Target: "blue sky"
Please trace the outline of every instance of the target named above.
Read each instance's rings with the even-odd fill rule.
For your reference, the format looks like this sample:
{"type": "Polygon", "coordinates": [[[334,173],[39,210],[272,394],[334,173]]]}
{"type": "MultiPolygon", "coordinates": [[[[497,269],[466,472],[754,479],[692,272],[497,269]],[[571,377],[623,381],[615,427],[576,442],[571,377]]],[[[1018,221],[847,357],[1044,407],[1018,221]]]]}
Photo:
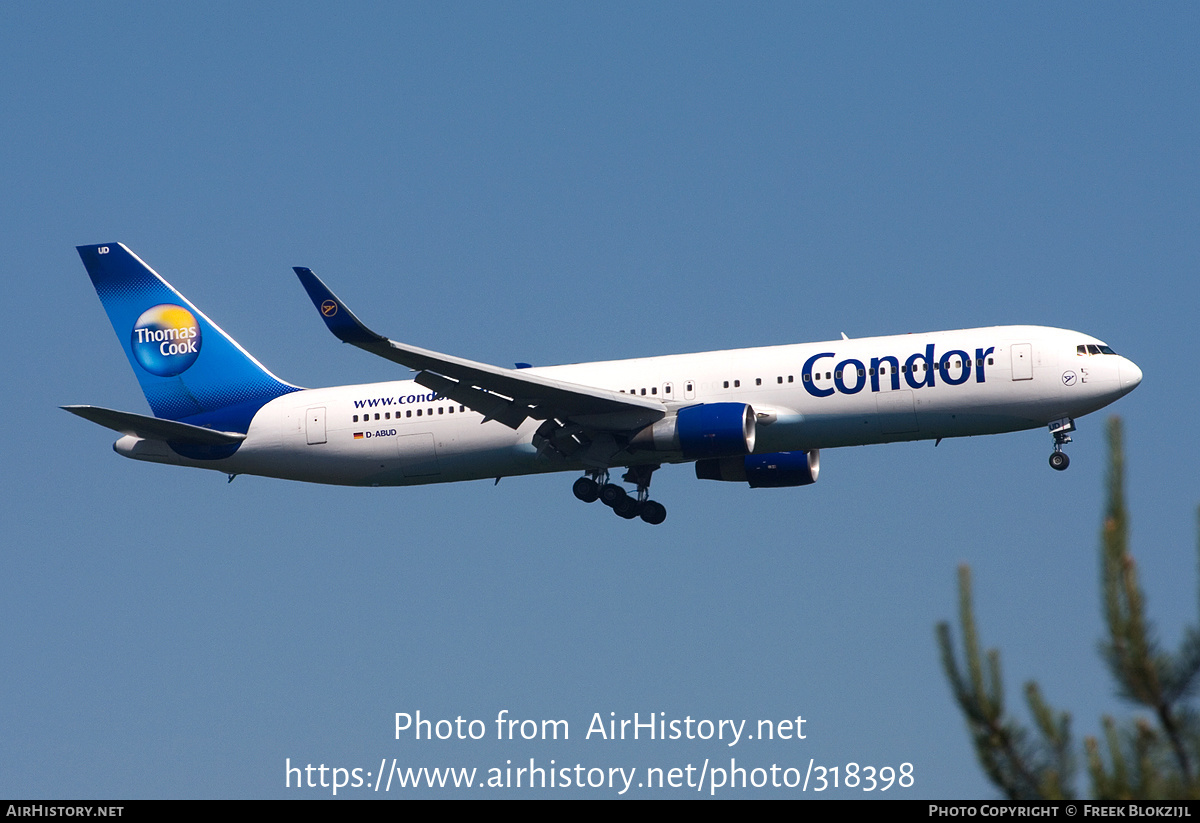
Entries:
{"type": "MultiPolygon", "coordinates": [[[[321,797],[330,791],[285,789],[285,762],[376,770],[383,757],[416,766],[566,765],[675,767],[735,757],[745,767],[914,763],[913,797],[991,797],[940,669],[932,627],[955,612],[955,566],[971,564],[984,643],[1001,647],[1011,706],[1034,677],[1050,702],[1073,713],[1076,736],[1098,732],[1101,713],[1127,717],[1099,660],[1098,537],[1105,465],[1104,412],[1080,421],[1068,473],[1050,471],[1047,432],[828,451],[815,487],[774,491],[695,481],[688,466],[663,469],[654,484],[670,518],[655,529],[574,501],[568,475],[404,489],[342,489],[160,467],[119,459],[109,433],[56,409],[71,402],[147,411],[73,246],[124,241],[280,377],[307,387],[403,378],[404,370],[338,343],[324,329],[289,267],[312,266],[373,328],[411,343],[493,363],[555,363],[1012,323],[1055,325],[1096,335],[1143,367],[1143,386],[1111,409],[1125,417],[1134,549],[1160,637],[1171,646],[1196,614],[1197,388],[1182,366],[1194,350],[1200,229],[1198,16],[1195,5],[713,4],[255,4],[58,4],[8,8],[0,34],[0,187],[13,319],[1,329],[10,438],[6,454],[0,701],[0,795],[38,797],[321,797]],[[805,717],[805,741],[584,741],[595,713],[748,720],[805,717]],[[396,741],[393,715],[419,709],[426,718],[566,718],[571,741],[396,741]]],[[[544,792],[607,798],[608,788],[544,792]]]]}

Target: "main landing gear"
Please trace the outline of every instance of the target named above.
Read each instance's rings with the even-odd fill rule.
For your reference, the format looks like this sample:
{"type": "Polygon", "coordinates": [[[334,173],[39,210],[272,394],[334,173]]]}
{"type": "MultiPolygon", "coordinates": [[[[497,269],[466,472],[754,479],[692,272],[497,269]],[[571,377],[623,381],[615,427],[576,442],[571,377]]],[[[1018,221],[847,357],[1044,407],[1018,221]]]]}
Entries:
{"type": "Polygon", "coordinates": [[[1049,459],[1050,466],[1057,471],[1062,471],[1068,468],[1070,461],[1068,456],[1063,450],[1063,446],[1073,441],[1068,433],[1076,429],[1074,422],[1071,418],[1064,418],[1049,423],[1049,429],[1054,439],[1054,450],[1049,459]]]}
{"type": "Polygon", "coordinates": [[[663,505],[647,498],[652,473],[660,466],[631,466],[622,478],[623,482],[634,483],[637,487],[636,496],[630,496],[622,486],[609,482],[608,470],[589,470],[585,476],[576,480],[573,486],[573,493],[581,501],[589,503],[599,500],[611,508],[619,516],[626,519],[640,518],[648,524],[657,525],[666,520],[666,510],[663,505]]]}

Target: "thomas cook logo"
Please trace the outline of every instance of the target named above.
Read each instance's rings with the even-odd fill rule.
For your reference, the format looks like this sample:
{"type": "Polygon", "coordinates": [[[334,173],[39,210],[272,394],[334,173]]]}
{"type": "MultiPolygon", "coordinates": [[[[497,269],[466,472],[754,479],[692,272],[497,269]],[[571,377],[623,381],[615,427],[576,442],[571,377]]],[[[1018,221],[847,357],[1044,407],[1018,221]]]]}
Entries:
{"type": "Polygon", "coordinates": [[[160,304],[149,309],[140,316],[133,327],[131,338],[131,348],[139,364],[150,373],[165,377],[177,375],[191,367],[198,356],[202,343],[199,324],[191,312],[181,306],[170,304],[160,304]]]}
{"type": "Polygon", "coordinates": [[[327,300],[322,303],[320,309],[323,315],[327,317],[332,317],[338,312],[338,306],[336,302],[332,300],[327,300]]]}

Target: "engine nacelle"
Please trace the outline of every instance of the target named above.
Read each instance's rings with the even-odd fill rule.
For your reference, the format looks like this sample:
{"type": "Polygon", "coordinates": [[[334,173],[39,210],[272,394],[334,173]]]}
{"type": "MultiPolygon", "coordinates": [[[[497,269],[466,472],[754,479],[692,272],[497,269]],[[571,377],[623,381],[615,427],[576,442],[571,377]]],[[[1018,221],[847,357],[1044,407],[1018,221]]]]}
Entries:
{"type": "Polygon", "coordinates": [[[739,458],[753,451],[756,435],[756,416],[752,407],[741,403],[709,403],[683,408],[676,414],[663,419],[637,433],[631,440],[630,447],[662,451],[679,451],[687,459],[705,459],[727,457],[739,458]]]}
{"type": "Polygon", "coordinates": [[[631,447],[661,451],[679,451],[687,459],[745,456],[753,451],[756,434],[756,417],[751,406],[740,403],[710,403],[688,407],[647,427],[636,434],[630,442],[631,447]]]}
{"type": "Polygon", "coordinates": [[[756,418],[750,405],[739,403],[709,403],[682,409],[677,414],[676,433],[680,448],[685,458],[713,458],[727,456],[749,455],[753,450],[756,436],[756,418]]]}
{"type": "Polygon", "coordinates": [[[815,483],[818,478],[820,461],[819,450],[780,452],[746,456],[698,460],[695,465],[696,478],[733,482],[747,482],[751,488],[774,488],[804,486],[815,483]]]}

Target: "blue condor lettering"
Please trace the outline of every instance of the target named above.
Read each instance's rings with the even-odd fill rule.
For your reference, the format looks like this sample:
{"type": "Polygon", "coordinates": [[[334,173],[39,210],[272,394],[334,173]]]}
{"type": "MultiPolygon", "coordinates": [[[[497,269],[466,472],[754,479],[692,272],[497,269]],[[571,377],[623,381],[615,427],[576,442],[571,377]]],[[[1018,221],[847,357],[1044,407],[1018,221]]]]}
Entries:
{"type": "Polygon", "coordinates": [[[974,362],[964,350],[951,350],[936,358],[934,344],[927,344],[925,351],[910,355],[902,366],[896,356],[871,357],[869,368],[859,359],[847,358],[837,363],[832,370],[834,388],[822,388],[815,385],[821,374],[813,369],[820,360],[837,358],[835,352],[822,352],[807,358],[802,369],[802,383],[807,393],[818,398],[832,396],[836,391],[843,394],[857,394],[869,384],[871,393],[881,391],[880,376],[886,374],[890,379],[890,390],[899,390],[901,373],[909,388],[935,387],[937,375],[948,385],[955,386],[968,382],[974,369],[975,383],[986,383],[985,363],[995,347],[976,348],[974,362]]]}
{"type": "Polygon", "coordinates": [[[353,401],[355,409],[372,407],[432,402],[446,399],[435,393],[415,394],[395,398],[389,397],[353,401]]]}

